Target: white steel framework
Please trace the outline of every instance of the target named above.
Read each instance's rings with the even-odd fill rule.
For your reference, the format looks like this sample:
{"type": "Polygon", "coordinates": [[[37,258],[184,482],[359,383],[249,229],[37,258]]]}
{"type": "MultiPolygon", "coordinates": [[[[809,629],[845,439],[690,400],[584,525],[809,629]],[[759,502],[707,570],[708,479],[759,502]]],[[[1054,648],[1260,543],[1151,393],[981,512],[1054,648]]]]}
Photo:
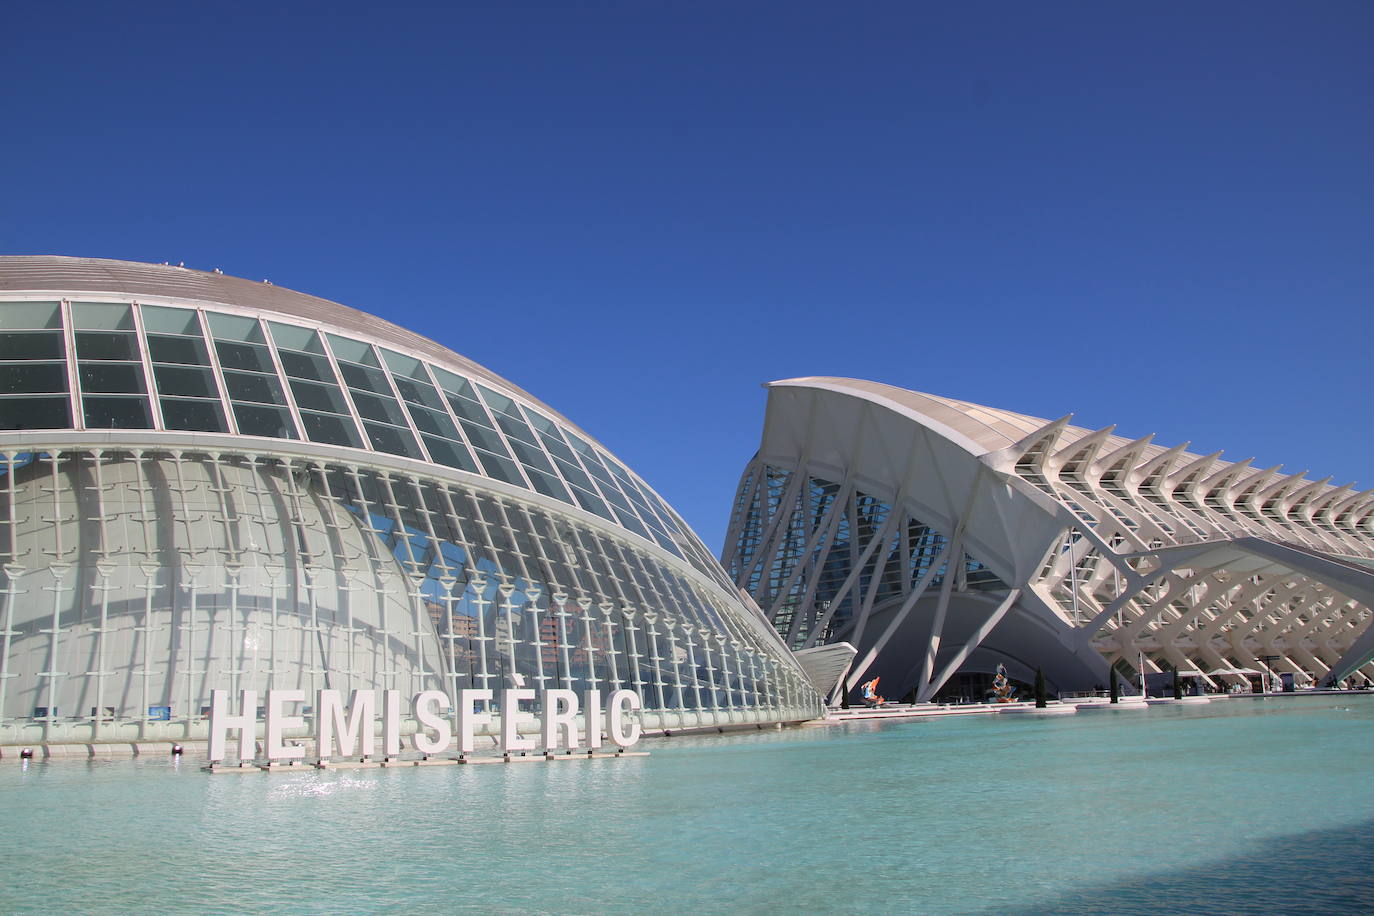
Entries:
{"type": "Polygon", "coordinates": [[[1060,691],[1101,687],[1111,664],[1127,675],[1177,670],[1218,688],[1246,683],[1246,670],[1332,683],[1352,677],[1373,678],[1374,493],[1239,463],[1115,435],[1111,427],[1094,431],[945,398],[849,379],[805,378],[772,383],[762,445],[741,478],[723,558],[727,571],[755,598],[793,649],[839,641],[854,643],[858,653],[844,685],[881,673],[886,688],[930,700],[958,671],[991,673],[999,662],[1027,682],[1039,666],[1060,691]]]}
{"type": "Polygon", "coordinates": [[[265,284],[164,266],[84,259],[0,257],[0,745],[198,738],[204,734],[212,690],[324,689],[458,690],[462,688],[635,689],[644,700],[643,725],[651,729],[793,721],[817,715],[820,698],[782,642],[686,525],[646,483],[560,414],[483,368],[417,335],[351,309],[265,284]]]}

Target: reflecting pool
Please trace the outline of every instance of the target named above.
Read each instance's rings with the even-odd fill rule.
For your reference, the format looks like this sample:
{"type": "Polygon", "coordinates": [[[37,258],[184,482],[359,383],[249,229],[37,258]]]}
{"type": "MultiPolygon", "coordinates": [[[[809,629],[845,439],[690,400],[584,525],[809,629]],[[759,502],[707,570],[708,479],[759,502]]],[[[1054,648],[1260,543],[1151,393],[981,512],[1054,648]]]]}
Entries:
{"type": "Polygon", "coordinates": [[[509,765],[209,776],[186,761],[0,763],[4,912],[597,913],[1354,913],[1374,910],[1374,696],[1227,699],[1206,706],[1094,712],[1053,718],[991,716],[883,722],[644,742],[650,758],[509,765]]]}

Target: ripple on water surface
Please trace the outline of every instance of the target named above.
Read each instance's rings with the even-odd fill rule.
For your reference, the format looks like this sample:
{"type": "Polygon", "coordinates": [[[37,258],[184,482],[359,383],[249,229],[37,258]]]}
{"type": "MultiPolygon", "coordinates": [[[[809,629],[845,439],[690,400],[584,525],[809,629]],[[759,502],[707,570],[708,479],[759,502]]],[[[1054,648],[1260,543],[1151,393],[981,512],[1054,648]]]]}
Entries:
{"type": "Polygon", "coordinates": [[[1370,912],[1374,891],[1374,787],[1366,764],[1374,744],[1374,696],[1219,701],[1208,706],[1101,712],[1053,719],[976,717],[886,722],[646,742],[652,757],[556,764],[206,776],[192,765],[150,760],[0,765],[6,912],[162,912],[640,913],[668,908],[699,912],[952,913],[1370,912]]]}

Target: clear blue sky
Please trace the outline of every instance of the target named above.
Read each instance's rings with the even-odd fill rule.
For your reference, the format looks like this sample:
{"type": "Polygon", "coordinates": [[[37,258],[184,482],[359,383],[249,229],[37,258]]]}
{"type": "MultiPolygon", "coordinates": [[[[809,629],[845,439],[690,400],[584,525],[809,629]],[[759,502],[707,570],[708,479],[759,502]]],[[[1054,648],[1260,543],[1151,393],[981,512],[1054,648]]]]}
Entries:
{"type": "Polygon", "coordinates": [[[757,446],[768,379],[820,374],[862,377],[1051,418],[1074,412],[1078,423],[1156,439],[1374,486],[1369,395],[1374,377],[1374,3],[522,3],[394,5],[13,2],[0,6],[0,250],[177,262],[261,280],[342,301],[420,331],[509,377],[586,427],[655,486],[718,548],[738,473],[757,446]]]}

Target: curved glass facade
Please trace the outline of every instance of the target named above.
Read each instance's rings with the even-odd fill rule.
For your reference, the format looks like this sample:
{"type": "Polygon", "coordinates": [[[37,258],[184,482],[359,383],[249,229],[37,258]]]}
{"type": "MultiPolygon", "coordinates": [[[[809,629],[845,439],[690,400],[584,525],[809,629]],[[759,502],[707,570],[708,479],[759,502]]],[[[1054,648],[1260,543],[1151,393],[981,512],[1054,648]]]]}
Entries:
{"type": "MultiPolygon", "coordinates": [[[[461,359],[394,345],[400,329],[374,335],[358,321],[321,321],[285,306],[281,312],[163,295],[64,289],[55,269],[50,293],[33,291],[31,262],[29,269],[22,292],[0,292],[0,598],[0,743],[195,736],[202,731],[211,689],[303,689],[634,688],[641,694],[647,728],[796,720],[817,714],[819,700],[758,610],[742,599],[695,535],[642,480],[557,414],[461,359]]],[[[119,264],[157,277],[173,268],[119,264]]]]}

